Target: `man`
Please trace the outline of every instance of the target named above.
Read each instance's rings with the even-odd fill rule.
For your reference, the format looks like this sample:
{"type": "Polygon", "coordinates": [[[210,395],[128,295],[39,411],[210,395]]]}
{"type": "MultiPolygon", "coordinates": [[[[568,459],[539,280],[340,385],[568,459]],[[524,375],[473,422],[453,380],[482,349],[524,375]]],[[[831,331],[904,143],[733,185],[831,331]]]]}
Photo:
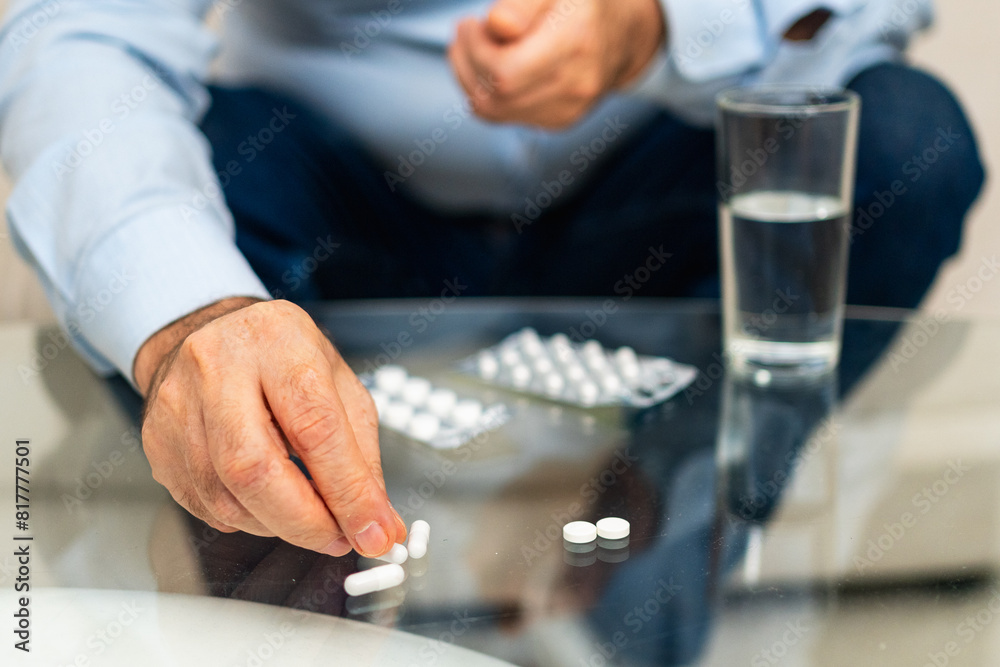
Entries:
{"type": "Polygon", "coordinates": [[[219,6],[222,36],[214,87],[205,87],[216,41],[202,25],[207,0],[22,0],[11,7],[0,54],[0,145],[5,166],[18,183],[7,212],[18,248],[38,269],[57,313],[81,352],[100,370],[123,372],[148,399],[142,439],[155,476],[183,506],[220,530],[244,530],[331,554],[383,554],[406,534],[381,482],[375,408],[354,375],[305,313],[286,300],[402,295],[575,294],[713,295],[717,290],[712,104],[715,92],[737,83],[778,82],[851,86],[864,98],[849,302],[915,306],[940,263],[958,247],[961,223],[983,180],[972,132],[954,98],[935,80],[898,63],[909,35],[930,22],[927,0],[494,0],[228,0],[219,6]],[[653,253],[662,267],[643,285],[625,279],[653,253]],[[305,461],[312,484],[289,461],[289,450],[305,461]]]}

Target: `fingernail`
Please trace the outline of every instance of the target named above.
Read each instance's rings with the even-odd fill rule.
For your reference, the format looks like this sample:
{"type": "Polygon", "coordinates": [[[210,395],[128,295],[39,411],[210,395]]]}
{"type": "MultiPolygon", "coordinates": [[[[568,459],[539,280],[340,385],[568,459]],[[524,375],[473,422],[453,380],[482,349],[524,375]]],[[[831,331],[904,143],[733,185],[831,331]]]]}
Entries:
{"type": "Polygon", "coordinates": [[[352,546],[349,540],[345,537],[341,537],[330,543],[322,552],[332,556],[339,557],[348,553],[352,550],[352,546]]]}
{"type": "Polygon", "coordinates": [[[384,529],[377,522],[372,522],[367,528],[355,535],[355,540],[361,553],[366,556],[376,556],[384,554],[390,547],[388,536],[384,529]]]}

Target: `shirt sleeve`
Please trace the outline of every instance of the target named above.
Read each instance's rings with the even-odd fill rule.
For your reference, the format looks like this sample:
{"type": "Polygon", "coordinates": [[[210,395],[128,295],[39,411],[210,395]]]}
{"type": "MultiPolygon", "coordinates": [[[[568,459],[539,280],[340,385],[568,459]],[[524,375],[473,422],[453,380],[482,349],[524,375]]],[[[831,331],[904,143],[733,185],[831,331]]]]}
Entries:
{"type": "Polygon", "coordinates": [[[98,372],[117,370],[131,380],[132,361],[143,342],[163,326],[203,306],[229,296],[269,296],[234,243],[234,225],[211,162],[210,148],[196,124],[210,102],[203,83],[215,48],[215,40],[200,20],[211,3],[206,0],[25,0],[13,3],[0,35],[0,157],[16,184],[6,209],[15,246],[37,270],[58,317],[76,347],[98,372]]]}
{"type": "Polygon", "coordinates": [[[666,44],[638,84],[630,91],[635,95],[656,101],[695,125],[709,125],[713,119],[715,94],[734,85],[777,82],[838,86],[844,84],[865,66],[899,57],[913,33],[931,24],[931,0],[736,0],[659,0],[667,28],[666,44]],[[819,9],[829,10],[832,16],[809,42],[784,41],[783,34],[801,18],[819,9]]]}

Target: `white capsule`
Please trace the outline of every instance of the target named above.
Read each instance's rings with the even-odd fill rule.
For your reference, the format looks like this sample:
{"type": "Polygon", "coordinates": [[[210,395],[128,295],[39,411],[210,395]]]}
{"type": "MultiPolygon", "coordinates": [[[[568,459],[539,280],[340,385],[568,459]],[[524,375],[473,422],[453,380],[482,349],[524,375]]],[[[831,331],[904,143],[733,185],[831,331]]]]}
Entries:
{"type": "Polygon", "coordinates": [[[467,428],[477,426],[482,416],[483,408],[481,403],[474,399],[465,399],[458,402],[453,409],[451,417],[453,422],[458,426],[462,428],[467,428]]]}
{"type": "Polygon", "coordinates": [[[457,396],[455,392],[449,389],[441,388],[433,390],[428,397],[426,406],[429,411],[440,419],[447,419],[457,402],[457,396]]]}
{"type": "Polygon", "coordinates": [[[477,366],[480,377],[486,380],[493,380],[497,375],[499,371],[499,364],[495,356],[487,351],[483,351],[479,356],[477,360],[477,366]]]}
{"type": "Polygon", "coordinates": [[[386,365],[377,369],[374,374],[375,383],[376,387],[391,396],[397,395],[402,389],[407,379],[407,372],[403,367],[395,365],[386,365]]]}
{"type": "Polygon", "coordinates": [[[583,406],[588,407],[593,406],[597,401],[600,391],[598,387],[594,382],[588,380],[581,383],[577,388],[577,394],[580,402],[583,406]]]}
{"type": "Polygon", "coordinates": [[[410,421],[413,417],[414,413],[414,409],[412,405],[400,402],[391,402],[386,408],[382,419],[387,426],[400,431],[405,432],[410,421]]]}
{"type": "Polygon", "coordinates": [[[513,386],[519,389],[525,389],[530,385],[532,377],[531,371],[526,365],[520,364],[511,369],[510,375],[513,386]]]}
{"type": "Polygon", "coordinates": [[[391,400],[387,393],[378,389],[371,389],[370,393],[376,408],[379,417],[382,417],[391,400]]]}
{"type": "Polygon", "coordinates": [[[429,539],[430,529],[428,522],[421,520],[415,520],[410,528],[407,546],[409,557],[415,559],[423,558],[427,551],[429,539]]]}
{"type": "Polygon", "coordinates": [[[555,368],[551,361],[547,356],[542,356],[535,359],[532,365],[533,370],[539,375],[543,375],[550,372],[555,368]]]}
{"type": "Polygon", "coordinates": [[[586,521],[575,521],[563,525],[563,537],[568,542],[576,544],[585,544],[596,540],[597,536],[597,529],[594,524],[586,521]]]}
{"type": "Polygon", "coordinates": [[[438,417],[432,414],[425,412],[420,412],[413,417],[410,421],[407,428],[407,433],[414,439],[426,442],[432,441],[438,434],[440,430],[440,421],[438,417]]]}
{"type": "Polygon", "coordinates": [[[556,397],[562,394],[565,387],[565,381],[561,375],[557,373],[551,373],[546,375],[544,380],[545,392],[551,397],[556,397]]]}
{"type": "Polygon", "coordinates": [[[389,563],[394,563],[400,565],[406,562],[408,555],[408,550],[403,544],[394,544],[392,548],[385,555],[377,557],[377,560],[383,561],[389,563]]]}
{"type": "Polygon", "coordinates": [[[421,407],[425,402],[431,390],[431,382],[425,378],[419,377],[411,377],[405,383],[402,389],[401,394],[404,401],[416,407],[421,407]]]}
{"type": "Polygon", "coordinates": [[[351,574],[345,579],[344,588],[348,595],[357,596],[388,589],[402,584],[405,579],[405,572],[399,564],[392,563],[351,574]]]}

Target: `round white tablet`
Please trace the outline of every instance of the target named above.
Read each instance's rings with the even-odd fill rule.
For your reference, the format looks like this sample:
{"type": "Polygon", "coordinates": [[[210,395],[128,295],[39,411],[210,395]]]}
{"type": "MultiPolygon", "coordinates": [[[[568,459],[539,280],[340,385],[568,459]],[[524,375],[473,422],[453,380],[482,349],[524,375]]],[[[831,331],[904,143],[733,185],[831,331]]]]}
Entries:
{"type": "Polygon", "coordinates": [[[604,357],[604,349],[598,341],[591,339],[583,343],[582,352],[585,358],[598,357],[604,357]]]}
{"type": "Polygon", "coordinates": [[[416,407],[422,406],[425,402],[431,391],[431,382],[425,378],[419,377],[411,377],[404,384],[401,394],[404,401],[416,407]]]}
{"type": "Polygon", "coordinates": [[[596,527],[597,535],[602,538],[612,540],[622,539],[629,536],[630,530],[630,525],[628,521],[624,519],[616,517],[608,517],[602,519],[597,522],[596,527]]]}
{"type": "Polygon", "coordinates": [[[550,359],[546,356],[540,356],[535,359],[532,365],[535,372],[541,375],[548,373],[554,370],[554,367],[550,359]]]}
{"type": "Polygon", "coordinates": [[[613,373],[605,373],[600,380],[602,388],[605,393],[616,397],[622,390],[623,385],[618,376],[613,373]]]}
{"type": "Polygon", "coordinates": [[[400,402],[391,402],[386,408],[382,419],[387,426],[400,431],[405,431],[414,414],[414,409],[412,405],[400,402]]]}
{"type": "Polygon", "coordinates": [[[455,392],[449,389],[443,388],[433,390],[427,400],[426,406],[429,411],[441,419],[447,418],[450,414],[457,402],[457,396],[455,392]]]}
{"type": "Polygon", "coordinates": [[[395,365],[386,365],[377,369],[374,374],[375,384],[377,388],[385,392],[391,396],[398,394],[402,389],[407,379],[407,372],[403,367],[395,365]]]}
{"type": "Polygon", "coordinates": [[[575,521],[563,525],[563,536],[566,541],[577,544],[584,544],[596,540],[597,536],[597,529],[595,525],[586,521],[575,521]]]}
{"type": "Polygon", "coordinates": [[[508,367],[516,366],[522,363],[522,358],[520,352],[515,348],[504,348],[500,354],[500,360],[502,364],[508,367]]]}
{"type": "Polygon", "coordinates": [[[511,369],[510,378],[511,376],[511,382],[515,388],[524,389],[530,385],[532,377],[531,371],[525,364],[518,364],[511,369]]]}
{"type": "Polygon", "coordinates": [[[561,374],[555,373],[550,373],[544,377],[544,385],[546,394],[553,398],[561,395],[566,384],[561,374]]]}
{"type": "Polygon", "coordinates": [[[599,389],[595,383],[589,380],[588,380],[581,383],[577,389],[577,393],[580,403],[584,406],[588,407],[595,404],[599,396],[599,389]]]}
{"type": "Polygon", "coordinates": [[[479,356],[477,362],[477,366],[479,374],[483,379],[490,380],[494,379],[497,375],[499,371],[499,364],[495,356],[488,352],[484,351],[479,356]]]}
{"type": "Polygon", "coordinates": [[[427,441],[433,440],[437,435],[440,429],[440,421],[437,416],[426,412],[420,412],[413,417],[410,421],[407,430],[408,434],[416,440],[427,441]]]}

